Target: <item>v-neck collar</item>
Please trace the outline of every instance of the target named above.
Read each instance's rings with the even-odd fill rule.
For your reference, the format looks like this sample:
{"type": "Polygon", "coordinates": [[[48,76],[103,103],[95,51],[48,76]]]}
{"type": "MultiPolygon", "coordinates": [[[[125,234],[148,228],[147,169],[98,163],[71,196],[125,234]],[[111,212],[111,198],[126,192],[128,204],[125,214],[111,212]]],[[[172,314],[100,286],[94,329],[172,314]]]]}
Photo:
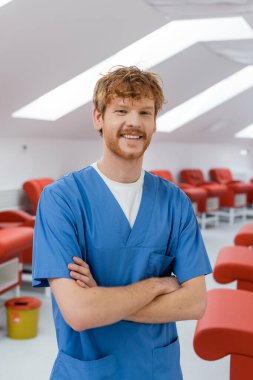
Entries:
{"type": "Polygon", "coordinates": [[[112,202],[114,210],[119,221],[120,231],[121,235],[124,245],[140,245],[143,243],[148,226],[151,220],[153,209],[154,207],[157,189],[157,186],[152,175],[144,170],[144,179],[142,195],[140,204],[139,209],[132,229],[127,218],[125,214],[117,200],[103,179],[94,167],[90,166],[94,174],[99,181],[100,185],[104,187],[103,199],[101,199],[104,208],[106,204],[108,208],[111,201],[112,202]],[[107,203],[105,198],[109,199],[107,203]]]}

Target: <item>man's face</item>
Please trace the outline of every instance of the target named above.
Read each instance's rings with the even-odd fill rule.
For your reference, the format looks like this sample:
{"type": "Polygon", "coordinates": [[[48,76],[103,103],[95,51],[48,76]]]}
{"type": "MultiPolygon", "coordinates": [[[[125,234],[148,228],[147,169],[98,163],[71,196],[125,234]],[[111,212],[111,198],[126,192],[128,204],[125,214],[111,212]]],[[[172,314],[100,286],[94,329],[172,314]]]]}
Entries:
{"type": "Polygon", "coordinates": [[[95,129],[102,129],[103,137],[106,148],[111,152],[122,158],[129,159],[133,159],[140,158],[144,153],[150,143],[152,136],[156,129],[154,100],[147,98],[141,98],[140,100],[136,100],[129,98],[124,98],[114,97],[111,102],[107,106],[103,117],[95,109],[94,114],[95,129]]]}

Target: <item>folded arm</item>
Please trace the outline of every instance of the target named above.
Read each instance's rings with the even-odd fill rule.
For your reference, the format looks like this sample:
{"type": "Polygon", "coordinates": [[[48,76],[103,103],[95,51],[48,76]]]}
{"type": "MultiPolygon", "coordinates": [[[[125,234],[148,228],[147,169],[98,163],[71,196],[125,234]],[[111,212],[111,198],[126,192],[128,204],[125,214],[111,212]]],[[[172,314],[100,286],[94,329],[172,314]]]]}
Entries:
{"type": "Polygon", "coordinates": [[[96,327],[112,324],[122,320],[135,313],[141,308],[148,304],[156,297],[168,291],[168,286],[165,281],[158,278],[152,278],[140,281],[130,285],[119,287],[114,287],[108,288],[96,286],[84,289],[77,284],[74,280],[65,278],[48,279],[58,305],[65,320],[74,330],[79,331],[96,327]]]}
{"type": "Polygon", "coordinates": [[[142,323],[161,323],[185,320],[196,320],[201,318],[205,312],[207,300],[206,295],[205,279],[203,275],[192,279],[181,284],[181,287],[177,290],[168,294],[158,296],[153,301],[141,308],[136,312],[128,316],[125,320],[142,323]]]}
{"type": "MultiPolygon", "coordinates": [[[[179,284],[176,278],[170,277],[165,277],[160,279],[167,287],[167,291],[163,294],[157,296],[143,307],[140,306],[136,312],[129,315],[123,319],[130,321],[142,323],[161,323],[184,320],[200,319],[203,315],[206,308],[206,301],[207,303],[206,293],[205,276],[199,276],[179,284]]],[[[88,266],[81,258],[74,258],[74,262],[68,265],[71,277],[76,280],[79,285],[86,288],[97,286],[88,266]]]]}

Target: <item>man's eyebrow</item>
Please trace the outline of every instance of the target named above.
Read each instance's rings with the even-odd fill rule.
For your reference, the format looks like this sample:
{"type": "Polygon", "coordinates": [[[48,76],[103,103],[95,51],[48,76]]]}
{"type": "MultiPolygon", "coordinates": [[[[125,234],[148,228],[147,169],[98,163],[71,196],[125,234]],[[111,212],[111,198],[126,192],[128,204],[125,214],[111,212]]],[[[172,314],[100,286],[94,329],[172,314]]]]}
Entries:
{"type": "Polygon", "coordinates": [[[114,104],[113,107],[127,108],[128,108],[128,106],[120,104],[116,103],[118,104],[114,104]]]}
{"type": "Polygon", "coordinates": [[[153,110],[154,110],[155,107],[153,106],[145,106],[147,107],[143,107],[140,109],[153,110]]]}
{"type": "MultiPolygon", "coordinates": [[[[140,109],[148,109],[152,110],[156,107],[152,106],[142,106],[144,107],[140,107],[140,109]]],[[[119,104],[114,104],[114,107],[118,107],[127,108],[130,106],[119,104]]]]}

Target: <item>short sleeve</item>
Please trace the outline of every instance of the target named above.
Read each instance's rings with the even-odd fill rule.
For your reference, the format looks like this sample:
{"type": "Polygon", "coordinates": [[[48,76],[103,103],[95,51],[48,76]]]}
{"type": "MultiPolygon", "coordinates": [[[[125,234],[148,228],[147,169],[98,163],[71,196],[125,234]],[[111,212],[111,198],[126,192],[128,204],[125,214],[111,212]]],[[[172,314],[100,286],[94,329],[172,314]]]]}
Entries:
{"type": "Polygon", "coordinates": [[[177,246],[176,249],[173,270],[179,281],[181,283],[195,277],[212,273],[212,269],[199,228],[198,222],[191,204],[190,200],[185,196],[182,203],[182,213],[180,226],[177,246]]]}
{"type": "Polygon", "coordinates": [[[75,217],[69,205],[63,195],[58,194],[55,190],[49,186],[42,191],[37,211],[34,233],[33,250],[33,260],[32,267],[33,277],[32,286],[38,287],[49,286],[48,278],[70,278],[69,271],[66,265],[73,261],[73,256],[81,257],[80,247],[78,243],[78,238],[75,217]]]}

